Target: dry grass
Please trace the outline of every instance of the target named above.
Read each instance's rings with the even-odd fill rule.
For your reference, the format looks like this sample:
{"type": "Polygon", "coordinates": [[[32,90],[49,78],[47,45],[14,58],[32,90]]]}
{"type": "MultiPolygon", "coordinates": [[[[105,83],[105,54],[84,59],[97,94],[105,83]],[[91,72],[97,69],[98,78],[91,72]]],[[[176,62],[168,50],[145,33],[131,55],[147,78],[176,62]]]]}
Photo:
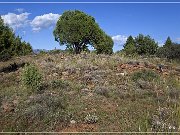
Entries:
{"type": "Polygon", "coordinates": [[[18,67],[16,70],[7,72],[0,72],[0,107],[0,131],[85,131],[89,132],[94,131],[110,131],[131,131],[179,131],[180,121],[179,97],[180,91],[180,73],[177,69],[180,67],[180,63],[157,58],[126,58],[117,53],[111,56],[105,55],[85,54],[74,55],[63,53],[57,54],[44,54],[14,58],[6,62],[0,62],[0,69],[5,68],[14,63],[32,63],[37,67],[43,76],[42,81],[42,85],[43,85],[41,93],[29,93],[28,90],[23,88],[21,77],[23,66],[18,67]],[[163,65],[163,71],[160,73],[158,66],[159,64],[163,65]]]}

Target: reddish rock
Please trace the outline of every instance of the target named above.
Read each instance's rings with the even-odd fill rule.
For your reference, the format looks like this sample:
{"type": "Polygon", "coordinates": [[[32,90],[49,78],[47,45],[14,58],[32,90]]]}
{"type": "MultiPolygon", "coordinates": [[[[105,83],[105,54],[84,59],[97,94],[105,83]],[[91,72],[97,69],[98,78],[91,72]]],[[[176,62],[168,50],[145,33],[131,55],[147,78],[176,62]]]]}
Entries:
{"type": "Polygon", "coordinates": [[[3,112],[14,112],[15,106],[13,102],[2,102],[2,106],[1,106],[3,110],[3,112]]]}

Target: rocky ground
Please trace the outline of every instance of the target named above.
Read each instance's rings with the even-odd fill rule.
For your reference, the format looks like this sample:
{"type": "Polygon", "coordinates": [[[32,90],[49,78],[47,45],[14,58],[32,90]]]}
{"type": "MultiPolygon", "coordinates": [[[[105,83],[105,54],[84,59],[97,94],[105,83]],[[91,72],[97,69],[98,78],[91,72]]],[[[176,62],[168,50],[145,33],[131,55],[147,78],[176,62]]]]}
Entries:
{"type": "Polygon", "coordinates": [[[113,54],[112,56],[104,55],[89,54],[83,53],[78,55],[74,55],[65,53],[47,54],[41,54],[14,58],[6,62],[0,62],[0,127],[0,131],[47,131],[70,132],[92,132],[97,131],[112,132],[110,131],[130,132],[135,131],[139,132],[164,131],[169,132],[176,131],[180,131],[180,108],[179,104],[180,86],[180,63],[173,61],[169,61],[165,59],[155,58],[126,58],[119,54],[113,54]],[[43,86],[40,92],[33,92],[23,87],[21,77],[23,68],[26,63],[33,64],[38,68],[43,77],[43,86]]]}

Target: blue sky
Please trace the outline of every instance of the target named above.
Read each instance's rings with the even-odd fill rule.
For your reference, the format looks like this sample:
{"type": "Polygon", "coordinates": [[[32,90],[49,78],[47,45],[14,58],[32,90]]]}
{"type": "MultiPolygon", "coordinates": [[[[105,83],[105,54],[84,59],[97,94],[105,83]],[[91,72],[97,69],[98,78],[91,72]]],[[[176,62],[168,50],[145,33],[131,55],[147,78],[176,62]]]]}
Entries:
{"type": "MultiPolygon", "coordinates": [[[[147,35],[149,35],[161,44],[165,41],[169,35],[174,42],[180,42],[180,4],[0,4],[0,15],[2,15],[5,22],[11,26],[14,30],[16,34],[21,36],[23,40],[30,42],[34,49],[51,49],[58,48],[62,49],[66,48],[61,46],[55,41],[52,33],[56,22],[59,17],[64,11],[69,10],[75,10],[75,9],[83,11],[95,18],[97,22],[104,31],[113,38],[115,44],[113,49],[116,51],[122,49],[122,45],[126,40],[129,35],[136,36],[140,33],[147,35]]],[[[168,1],[166,0],[158,0],[161,1],[168,1]]],[[[8,1],[14,1],[10,0],[8,1]]],[[[30,1],[36,1],[32,0],[30,1]]],[[[73,1],[69,0],[67,1],[73,1]]],[[[104,0],[102,1],[108,1],[104,0]]],[[[119,1],[115,0],[113,1],[119,1]]],[[[173,1],[179,1],[175,0],[173,1]]]]}

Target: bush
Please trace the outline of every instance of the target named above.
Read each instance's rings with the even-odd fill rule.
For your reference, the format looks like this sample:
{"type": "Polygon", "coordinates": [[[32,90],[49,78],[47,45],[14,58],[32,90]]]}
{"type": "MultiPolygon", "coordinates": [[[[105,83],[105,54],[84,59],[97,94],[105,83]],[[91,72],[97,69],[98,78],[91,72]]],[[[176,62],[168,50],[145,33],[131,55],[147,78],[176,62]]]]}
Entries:
{"type": "Polygon", "coordinates": [[[30,44],[24,41],[22,41],[22,39],[18,36],[16,36],[12,29],[13,28],[11,28],[7,25],[6,25],[0,15],[0,61],[3,60],[7,60],[11,57],[16,56],[27,55],[32,53],[32,48],[30,44]]]}
{"type": "Polygon", "coordinates": [[[152,39],[149,35],[145,36],[141,34],[138,34],[140,35],[135,38],[135,42],[136,52],[140,55],[154,55],[156,52],[158,48],[158,44],[156,43],[154,39],[152,39]]]}
{"type": "Polygon", "coordinates": [[[149,81],[158,80],[159,79],[159,75],[154,72],[155,71],[147,70],[144,70],[136,72],[132,75],[132,80],[136,82],[138,82],[138,80],[149,81]]]}
{"type": "Polygon", "coordinates": [[[132,36],[129,36],[125,44],[124,43],[124,47],[123,51],[124,51],[126,55],[138,55],[136,54],[141,55],[154,55],[156,52],[158,48],[158,44],[156,43],[154,39],[152,39],[149,35],[145,36],[141,34],[139,34],[136,38],[135,36],[135,40],[132,36]]]}
{"type": "Polygon", "coordinates": [[[7,61],[11,58],[11,55],[8,53],[4,53],[6,54],[0,54],[0,61],[4,62],[7,61]]]}
{"type": "Polygon", "coordinates": [[[42,82],[42,76],[39,72],[37,68],[33,65],[29,64],[31,65],[25,65],[22,75],[22,80],[23,84],[27,89],[31,89],[33,91],[39,91],[42,85],[41,86],[42,82]]]}
{"type": "Polygon", "coordinates": [[[58,127],[62,127],[61,126],[65,127],[70,120],[70,117],[67,109],[68,107],[68,103],[66,99],[66,95],[62,92],[61,91],[60,94],[45,93],[41,94],[32,95],[28,98],[28,102],[22,102],[17,105],[15,113],[12,118],[14,119],[11,125],[4,125],[8,127],[8,132],[10,128],[11,130],[9,131],[13,132],[17,132],[24,131],[29,132],[36,131],[41,132],[47,130],[53,130],[56,125],[58,125],[58,127]]]}
{"type": "Polygon", "coordinates": [[[69,86],[68,82],[67,82],[60,80],[53,80],[52,82],[51,80],[50,86],[53,88],[63,88],[64,89],[68,87],[69,86]]]}
{"type": "Polygon", "coordinates": [[[174,44],[170,46],[166,46],[160,47],[156,53],[156,56],[160,57],[164,57],[170,59],[180,59],[180,45],[176,44],[174,44]]]}

